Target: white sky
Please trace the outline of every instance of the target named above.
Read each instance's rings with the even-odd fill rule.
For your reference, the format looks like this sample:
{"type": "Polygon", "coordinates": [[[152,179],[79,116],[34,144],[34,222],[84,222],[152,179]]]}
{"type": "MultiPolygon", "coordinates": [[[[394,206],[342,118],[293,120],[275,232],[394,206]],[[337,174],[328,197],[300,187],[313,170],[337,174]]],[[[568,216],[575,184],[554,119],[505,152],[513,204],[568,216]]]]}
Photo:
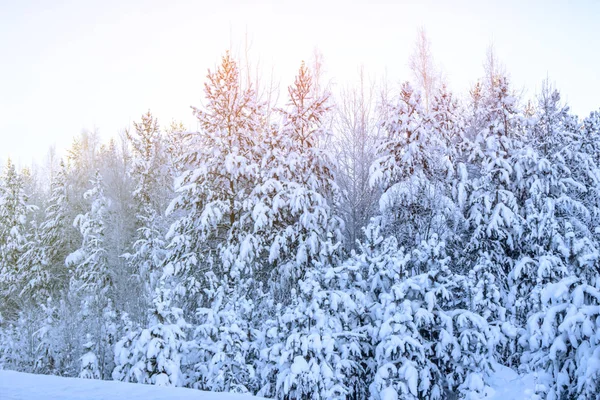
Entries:
{"type": "Polygon", "coordinates": [[[516,86],[527,88],[526,95],[533,95],[546,75],[555,83],[575,112],[582,117],[600,106],[600,30],[598,22],[600,1],[519,1],[513,0],[491,1],[311,1],[133,1],[0,0],[0,160],[10,156],[21,164],[43,159],[50,145],[55,144],[59,152],[68,147],[81,130],[97,128],[104,137],[114,136],[150,108],[164,125],[172,119],[180,120],[193,130],[195,123],[189,105],[200,105],[207,68],[213,68],[227,48],[240,48],[246,31],[252,43],[250,61],[262,63],[267,76],[273,68],[283,87],[290,83],[302,59],[310,60],[315,46],[324,54],[327,76],[340,85],[355,77],[361,63],[370,75],[380,77],[386,72],[391,85],[410,78],[407,65],[418,27],[424,26],[430,39],[435,59],[441,65],[452,88],[463,93],[481,74],[486,48],[492,43],[516,86]]]}

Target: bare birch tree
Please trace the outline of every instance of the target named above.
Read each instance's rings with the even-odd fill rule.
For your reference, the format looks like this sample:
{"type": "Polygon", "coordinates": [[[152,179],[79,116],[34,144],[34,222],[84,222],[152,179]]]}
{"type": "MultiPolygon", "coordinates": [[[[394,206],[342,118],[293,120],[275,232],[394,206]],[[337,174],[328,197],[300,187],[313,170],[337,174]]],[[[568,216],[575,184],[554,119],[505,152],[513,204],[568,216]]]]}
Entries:
{"type": "Polygon", "coordinates": [[[422,26],[418,31],[413,52],[409,59],[409,66],[414,76],[416,87],[422,91],[425,102],[426,111],[429,111],[430,103],[441,80],[440,74],[435,64],[431,49],[429,38],[428,38],[425,30],[422,26]]]}

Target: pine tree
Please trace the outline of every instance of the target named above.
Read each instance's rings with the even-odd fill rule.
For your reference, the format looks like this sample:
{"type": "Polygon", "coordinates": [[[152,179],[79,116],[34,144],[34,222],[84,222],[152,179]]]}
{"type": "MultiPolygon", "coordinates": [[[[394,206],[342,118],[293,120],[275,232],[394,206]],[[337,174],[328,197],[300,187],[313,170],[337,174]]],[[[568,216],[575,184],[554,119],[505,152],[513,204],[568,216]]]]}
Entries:
{"type": "MultiPolygon", "coordinates": [[[[254,89],[241,87],[237,64],[227,52],[218,70],[208,73],[208,81],[205,85],[206,104],[204,109],[193,108],[201,129],[189,138],[191,147],[183,162],[191,167],[177,181],[178,196],[170,203],[167,213],[178,216],[168,232],[168,253],[164,263],[164,280],[174,283],[177,293],[185,292],[181,303],[189,310],[211,308],[216,315],[220,312],[215,303],[214,293],[221,293],[233,304],[244,299],[237,297],[236,288],[250,287],[250,294],[254,293],[253,289],[254,261],[258,255],[256,248],[257,239],[253,232],[249,213],[254,207],[256,197],[251,194],[257,184],[261,155],[260,145],[265,125],[263,105],[258,101],[254,89]],[[210,288],[209,294],[203,291],[210,288]]],[[[238,341],[227,343],[228,336],[210,336],[207,329],[196,329],[193,340],[199,343],[210,342],[217,349],[233,346],[228,352],[219,354],[224,380],[213,387],[218,390],[238,386],[235,365],[239,362],[237,354],[248,354],[245,348],[249,344],[238,341]]],[[[214,378],[207,375],[211,370],[212,356],[202,358],[191,365],[190,374],[197,382],[188,382],[191,386],[202,387],[214,378]]],[[[211,313],[197,313],[189,317],[192,324],[200,327],[212,323],[211,313]]],[[[231,317],[245,325],[243,314],[231,317]]],[[[242,364],[251,364],[251,360],[241,360],[242,364]]]]}
{"type": "Polygon", "coordinates": [[[163,287],[158,287],[156,293],[150,313],[150,324],[149,328],[129,332],[126,336],[117,343],[115,349],[115,361],[116,367],[112,374],[113,379],[129,382],[133,382],[163,386],[181,386],[183,382],[181,367],[181,361],[185,343],[185,336],[182,330],[187,327],[182,318],[182,310],[171,306],[171,292],[163,287]]]}
{"type": "MultiPolygon", "coordinates": [[[[484,380],[494,359],[493,349],[496,338],[486,319],[470,311],[469,292],[472,282],[466,277],[452,273],[447,264],[450,259],[445,252],[443,243],[438,241],[434,236],[427,242],[423,242],[409,254],[397,250],[394,258],[371,258],[380,262],[371,264],[369,276],[373,304],[371,308],[372,332],[371,337],[374,350],[374,373],[370,387],[371,398],[443,398],[449,392],[459,393],[462,398],[471,398],[483,395],[485,388],[484,380]],[[398,278],[412,270],[420,270],[429,272],[403,279],[398,278]],[[393,280],[381,279],[382,275],[395,278],[393,280]]],[[[389,252],[392,248],[386,246],[380,249],[389,252]]]]}
{"type": "Polygon", "coordinates": [[[330,108],[327,93],[319,95],[314,92],[312,77],[303,63],[294,83],[288,90],[290,99],[287,108],[279,110],[284,119],[280,127],[269,139],[260,185],[256,189],[260,200],[253,212],[255,235],[259,238],[268,263],[263,263],[263,268],[273,271],[262,275],[270,278],[270,296],[263,307],[276,307],[274,311],[262,316],[269,321],[261,330],[260,347],[264,347],[256,369],[261,371],[261,394],[281,397],[301,397],[322,398],[345,395],[355,385],[351,379],[357,376],[360,346],[349,344],[353,325],[345,323],[344,316],[358,307],[349,299],[345,304],[337,300],[341,295],[328,275],[340,261],[342,223],[336,213],[338,193],[331,161],[320,144],[325,133],[324,122],[330,108]]]}
{"type": "MultiPolygon", "coordinates": [[[[303,62],[293,85],[288,88],[289,98],[288,108],[278,110],[283,118],[281,126],[268,140],[268,149],[262,161],[261,181],[254,191],[260,199],[252,211],[255,235],[260,238],[267,263],[263,263],[262,268],[272,269],[271,278],[276,301],[290,301],[285,297],[296,281],[303,278],[314,262],[320,260],[322,250],[327,258],[327,242],[337,246],[341,240],[341,220],[336,214],[339,194],[334,175],[332,161],[319,144],[326,132],[323,124],[330,109],[328,104],[329,94],[315,95],[311,74],[303,62]]],[[[339,257],[339,248],[331,256],[339,257]]]]}
{"type": "Polygon", "coordinates": [[[112,279],[107,260],[107,251],[104,246],[106,238],[105,233],[109,201],[104,195],[104,188],[101,176],[98,171],[95,178],[92,182],[92,188],[84,195],[91,203],[91,208],[89,212],[77,217],[74,224],[78,226],[83,239],[81,247],[67,257],[66,263],[74,269],[74,277],[71,283],[75,292],[82,292],[106,296],[112,285],[112,279]]]}
{"type": "Polygon", "coordinates": [[[199,307],[196,313],[199,323],[196,328],[194,334],[195,341],[191,353],[196,363],[193,368],[192,381],[195,388],[212,391],[224,392],[252,393],[256,391],[257,381],[256,371],[253,364],[256,357],[254,345],[254,339],[255,333],[253,327],[259,322],[255,320],[255,305],[251,298],[252,292],[251,281],[247,280],[239,282],[231,288],[215,279],[205,290],[209,302],[207,307],[199,307]]]}
{"type": "Polygon", "coordinates": [[[27,227],[28,213],[33,209],[28,204],[27,196],[24,192],[23,182],[13,163],[9,160],[0,179],[0,297],[2,305],[0,311],[5,319],[16,320],[20,305],[18,294],[20,290],[19,283],[21,285],[19,260],[25,251],[25,247],[27,240],[27,227]]]}
{"type": "Polygon", "coordinates": [[[68,173],[65,163],[61,159],[60,168],[54,177],[51,183],[51,191],[49,200],[45,212],[45,219],[40,225],[42,245],[48,259],[48,268],[51,279],[53,280],[51,284],[51,291],[55,296],[68,287],[68,275],[65,266],[65,262],[66,256],[75,250],[76,242],[79,238],[77,230],[73,228],[72,222],[71,211],[73,199],[69,190],[68,173]]]}
{"type": "Polygon", "coordinates": [[[538,252],[551,254],[539,258],[536,285],[531,293],[534,305],[529,311],[526,332],[520,341],[525,349],[521,362],[524,366],[537,372],[539,377],[537,388],[539,394],[549,399],[568,398],[589,398],[595,396],[600,388],[600,369],[595,361],[600,353],[599,336],[596,322],[599,317],[598,308],[600,304],[600,282],[598,278],[598,266],[599,254],[596,225],[598,180],[597,145],[593,141],[599,133],[594,130],[594,123],[588,120],[581,126],[576,119],[568,114],[568,109],[560,105],[558,92],[549,90],[547,86],[540,99],[540,115],[534,129],[534,134],[541,131],[547,135],[540,151],[540,180],[545,179],[544,186],[537,184],[531,196],[533,205],[542,204],[538,218],[534,220],[540,228],[539,237],[533,236],[531,242],[537,245],[538,252]]]}
{"type": "MultiPolygon", "coordinates": [[[[541,291],[541,311],[532,314],[527,323],[529,352],[525,354],[524,361],[529,367],[538,372],[539,380],[536,389],[538,393],[549,399],[572,398],[594,398],[600,389],[600,369],[597,360],[600,355],[600,332],[596,322],[600,316],[600,292],[597,277],[592,285],[584,279],[576,276],[569,276],[558,282],[547,284],[541,291]]],[[[597,273],[597,267],[592,267],[597,273]]]]}
{"type": "Polygon", "coordinates": [[[361,330],[361,315],[365,315],[364,288],[360,286],[360,272],[353,265],[331,266],[315,263],[313,269],[308,270],[303,280],[299,282],[298,291],[292,288],[291,301],[285,308],[278,310],[276,319],[267,321],[263,331],[265,336],[258,369],[263,383],[259,395],[285,399],[292,398],[307,398],[316,399],[364,397],[366,393],[364,382],[364,358],[368,353],[367,337],[361,330]]]}
{"type": "Polygon", "coordinates": [[[70,293],[82,302],[80,316],[81,324],[88,327],[92,339],[87,341],[95,347],[89,351],[96,357],[96,362],[99,366],[99,372],[102,379],[110,376],[113,355],[111,346],[115,342],[113,325],[115,317],[112,307],[112,299],[114,295],[114,272],[109,264],[109,257],[106,245],[106,234],[109,206],[109,201],[104,194],[104,185],[98,171],[95,178],[92,182],[92,188],[84,195],[91,203],[91,208],[89,212],[76,218],[75,223],[79,228],[83,239],[81,247],[66,258],[67,267],[74,269],[70,284],[70,293]]]}
{"type": "Polygon", "coordinates": [[[516,129],[517,112],[514,97],[510,95],[510,89],[505,77],[497,77],[494,84],[485,91],[479,107],[468,128],[476,135],[469,145],[469,162],[476,165],[479,169],[478,174],[472,177],[471,188],[465,209],[469,231],[468,254],[476,255],[473,260],[465,260],[466,264],[475,265],[492,262],[499,284],[506,288],[506,278],[512,267],[512,256],[516,249],[522,225],[517,199],[513,190],[514,170],[510,159],[513,149],[518,148],[516,129]]]}
{"type": "Polygon", "coordinates": [[[47,253],[47,249],[43,244],[43,240],[42,233],[34,220],[31,224],[29,236],[23,247],[23,253],[19,258],[18,263],[19,267],[19,278],[20,282],[18,283],[19,295],[31,300],[33,304],[43,304],[51,295],[53,287],[52,281],[57,278],[51,274],[52,272],[49,267],[49,259],[47,253]]]}
{"type": "Polygon", "coordinates": [[[568,108],[560,106],[560,97],[557,91],[553,91],[549,86],[545,86],[539,100],[538,113],[531,121],[528,138],[529,143],[514,154],[512,163],[515,167],[516,176],[514,190],[521,205],[520,213],[523,220],[522,244],[520,250],[521,256],[509,276],[511,290],[508,302],[517,326],[524,327],[531,314],[541,310],[540,291],[545,285],[556,282],[569,274],[569,263],[568,244],[569,226],[582,227],[586,222],[578,220],[580,215],[590,215],[578,198],[578,192],[583,192],[584,185],[576,181],[568,164],[569,152],[566,146],[572,139],[568,127],[570,118],[568,108]]]}
{"type": "Polygon", "coordinates": [[[450,110],[444,109],[453,105],[447,98],[437,97],[434,105],[435,109],[434,118],[426,111],[419,92],[414,90],[409,83],[403,83],[398,101],[394,104],[385,104],[387,119],[381,122],[386,133],[378,150],[379,156],[371,167],[371,184],[379,186],[383,193],[380,202],[380,221],[385,233],[394,235],[402,245],[411,246],[429,238],[432,234],[441,235],[448,231],[447,226],[451,212],[444,211],[454,209],[453,202],[443,184],[445,179],[453,172],[447,148],[447,143],[455,128],[450,120],[450,110]]]}
{"type": "Polygon", "coordinates": [[[57,315],[56,308],[52,302],[52,299],[47,299],[46,304],[41,304],[43,315],[42,326],[36,333],[39,343],[36,349],[37,356],[34,367],[34,372],[43,374],[58,375],[62,356],[57,349],[56,337],[57,323],[56,319],[57,315]]]}
{"type": "Polygon", "coordinates": [[[235,261],[236,255],[241,253],[237,234],[244,203],[254,186],[258,169],[258,156],[255,152],[255,146],[262,128],[261,113],[262,106],[257,102],[254,90],[240,88],[239,73],[236,63],[227,52],[216,72],[209,72],[208,77],[209,82],[205,84],[206,109],[193,108],[202,129],[190,138],[192,149],[185,157],[185,163],[193,167],[179,178],[177,184],[178,195],[169,206],[168,213],[178,213],[182,215],[171,227],[169,234],[170,248],[167,263],[168,274],[183,274],[193,295],[197,294],[197,282],[201,282],[204,269],[212,269],[221,277],[226,273],[236,277],[249,266],[235,261]]]}
{"type": "Polygon", "coordinates": [[[139,308],[145,311],[149,308],[159,274],[159,269],[163,262],[166,244],[164,238],[164,233],[166,229],[166,221],[162,214],[167,204],[167,200],[170,194],[169,185],[169,176],[166,167],[166,160],[162,135],[157,121],[148,110],[142,117],[141,123],[134,122],[135,133],[127,131],[127,135],[132,148],[132,161],[131,174],[135,184],[133,195],[137,233],[134,237],[133,254],[126,254],[131,274],[139,279],[131,284],[138,292],[139,308]]]}

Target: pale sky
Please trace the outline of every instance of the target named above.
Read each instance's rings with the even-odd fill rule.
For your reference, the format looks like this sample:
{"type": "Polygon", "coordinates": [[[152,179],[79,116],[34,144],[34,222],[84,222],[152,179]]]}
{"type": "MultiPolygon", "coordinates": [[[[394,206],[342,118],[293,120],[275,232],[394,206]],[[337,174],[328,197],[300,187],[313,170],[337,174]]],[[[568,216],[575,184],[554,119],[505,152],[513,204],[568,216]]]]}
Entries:
{"type": "Polygon", "coordinates": [[[583,116],[600,107],[600,1],[376,1],[207,1],[114,1],[0,0],[0,160],[10,156],[21,165],[29,165],[32,159],[41,161],[53,143],[59,152],[68,147],[82,129],[98,129],[103,137],[115,136],[150,108],[165,126],[171,119],[180,120],[193,130],[196,126],[189,105],[200,106],[203,95],[203,84],[208,68],[213,68],[227,48],[239,49],[247,31],[251,44],[251,62],[262,64],[265,77],[272,71],[283,87],[290,83],[302,59],[310,60],[316,46],[325,58],[327,75],[334,83],[343,84],[356,77],[360,64],[371,76],[380,77],[386,73],[391,86],[411,78],[407,65],[418,27],[423,26],[428,34],[436,61],[442,65],[446,78],[453,89],[463,93],[482,74],[486,48],[492,43],[516,87],[526,89],[525,96],[532,96],[547,76],[554,82],[575,113],[583,116]]]}

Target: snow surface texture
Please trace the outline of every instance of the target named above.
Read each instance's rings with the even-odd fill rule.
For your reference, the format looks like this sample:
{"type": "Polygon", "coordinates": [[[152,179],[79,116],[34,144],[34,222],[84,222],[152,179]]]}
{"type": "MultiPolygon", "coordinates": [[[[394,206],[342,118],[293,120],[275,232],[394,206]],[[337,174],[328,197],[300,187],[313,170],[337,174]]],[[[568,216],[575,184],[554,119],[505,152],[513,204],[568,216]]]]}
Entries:
{"type": "MultiPolygon", "coordinates": [[[[40,399],[53,400],[71,400],[84,399],[89,400],[106,399],[149,400],[173,399],[234,400],[248,400],[261,398],[248,395],[225,393],[214,393],[190,389],[126,383],[114,381],[106,381],[31,374],[5,370],[0,370],[0,400],[36,400],[40,399]]],[[[488,379],[489,387],[485,399],[494,400],[519,400],[536,399],[533,395],[535,382],[532,374],[521,376],[511,369],[495,363],[494,368],[495,372],[488,379]]]]}
{"type": "Polygon", "coordinates": [[[488,383],[491,388],[488,398],[492,400],[533,400],[539,398],[534,395],[535,390],[535,381],[533,373],[521,376],[517,374],[514,370],[496,363],[493,367],[494,373],[488,379],[488,383]]]}
{"type": "Polygon", "coordinates": [[[139,400],[166,400],[177,399],[184,400],[191,399],[214,400],[243,400],[260,399],[249,395],[224,393],[213,393],[190,389],[126,383],[114,381],[106,381],[30,374],[4,370],[0,370],[0,400],[84,400],[116,399],[139,400]]]}

